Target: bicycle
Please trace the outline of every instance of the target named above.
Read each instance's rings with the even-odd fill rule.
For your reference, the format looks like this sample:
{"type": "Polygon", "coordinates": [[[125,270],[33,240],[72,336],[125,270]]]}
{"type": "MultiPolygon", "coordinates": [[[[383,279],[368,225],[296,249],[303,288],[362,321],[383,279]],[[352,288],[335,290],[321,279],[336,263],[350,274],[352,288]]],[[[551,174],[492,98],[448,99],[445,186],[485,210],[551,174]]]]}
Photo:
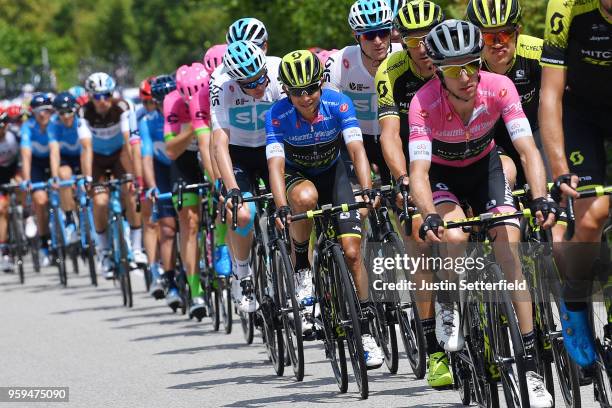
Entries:
{"type": "MultiPolygon", "coordinates": [[[[61,208],[60,203],[59,188],[64,187],[70,187],[74,184],[74,180],[65,180],[59,181],[51,179],[48,182],[42,182],[32,183],[31,187],[32,191],[46,189],[49,197],[49,220],[51,247],[51,252],[55,263],[58,267],[60,282],[64,287],[67,287],[66,260],[69,249],[69,241],[66,232],[66,222],[64,213],[61,208]]],[[[78,273],[78,262],[75,268],[76,273],[78,273]]]]}
{"type": "MultiPolygon", "coordinates": [[[[560,277],[554,262],[552,251],[552,236],[550,230],[543,231],[535,224],[533,219],[525,219],[521,228],[524,241],[522,258],[523,272],[528,284],[532,298],[534,329],[536,336],[535,359],[537,371],[542,377],[548,391],[554,399],[555,392],[552,365],[554,365],[563,398],[566,406],[577,408],[581,406],[579,370],[575,363],[570,359],[564,346],[560,323],[559,296],[561,292],[560,277]]],[[[514,191],[513,194],[521,204],[528,193],[528,186],[524,189],[514,191]]]]}
{"type": "MultiPolygon", "coordinates": [[[[612,407],[612,277],[609,270],[610,256],[607,240],[602,240],[600,262],[599,267],[595,269],[596,273],[595,278],[599,279],[603,298],[601,302],[589,302],[589,316],[591,329],[595,340],[597,359],[594,365],[586,371],[593,377],[594,398],[603,407],[612,407]]],[[[612,186],[596,186],[589,188],[577,188],[580,195],[578,199],[607,196],[612,195],[612,186]]],[[[574,199],[568,197],[566,210],[567,220],[567,227],[565,239],[570,240],[573,235],[575,226],[574,199]]],[[[606,238],[611,231],[609,224],[604,231],[603,238],[606,238]]]]}
{"type": "Polygon", "coordinates": [[[107,232],[111,249],[111,259],[113,263],[114,279],[119,281],[122,293],[123,305],[131,308],[133,305],[133,297],[130,273],[130,263],[133,259],[130,246],[128,242],[129,225],[123,214],[121,199],[121,189],[124,184],[131,183],[134,178],[131,174],[127,174],[119,179],[113,179],[97,184],[110,189],[110,199],[108,207],[108,225],[107,232]]]}
{"type": "Polygon", "coordinates": [[[93,286],[97,286],[97,279],[95,261],[95,230],[94,226],[92,202],[87,192],[86,187],[88,183],[87,177],[83,176],[76,176],[77,187],[75,193],[75,201],[77,206],[77,210],[79,222],[79,228],[80,248],[82,260],[87,261],[91,282],[93,286]]]}
{"type": "MultiPolygon", "coordinates": [[[[458,390],[463,404],[468,406],[472,400],[483,406],[492,407],[499,406],[497,382],[501,381],[507,407],[530,407],[526,380],[525,353],[515,311],[510,295],[506,289],[495,285],[505,281],[503,272],[495,261],[491,250],[488,232],[494,223],[519,217],[531,217],[531,210],[526,210],[502,214],[484,213],[476,217],[444,222],[444,228],[461,228],[470,234],[468,258],[483,260],[483,267],[479,269],[467,269],[466,285],[482,283],[491,284],[492,290],[477,290],[477,286],[469,286],[459,292],[459,303],[460,327],[464,334],[465,344],[462,350],[450,353],[451,366],[455,380],[454,388],[458,390]],[[477,225],[479,230],[472,229],[477,225]]],[[[434,245],[433,258],[438,258],[437,245],[434,245]]]]}
{"type": "MultiPolygon", "coordinates": [[[[399,325],[401,336],[409,363],[416,377],[423,378],[426,372],[426,358],[425,341],[421,321],[418,313],[414,291],[409,291],[409,295],[400,297],[396,291],[392,294],[385,294],[383,300],[376,302],[375,317],[371,323],[371,332],[375,334],[376,341],[384,352],[386,365],[391,374],[397,373],[399,356],[395,324],[399,325]]],[[[384,203],[392,203],[395,198],[396,192],[392,186],[387,185],[376,189],[368,190],[372,200],[377,196],[382,197],[383,205],[379,208],[369,208],[367,235],[365,240],[367,251],[363,251],[366,257],[366,264],[371,265],[374,257],[393,258],[398,255],[403,259],[406,254],[404,242],[394,228],[390,218],[388,208],[384,203]]],[[[385,269],[381,277],[384,282],[397,282],[400,277],[406,277],[403,270],[391,270],[385,269]]],[[[400,217],[403,219],[411,216],[410,211],[407,207],[400,217]]],[[[362,195],[367,191],[356,191],[355,196],[362,195]]],[[[411,224],[411,218],[405,225],[411,224]]],[[[375,290],[373,295],[379,294],[375,290]]],[[[376,301],[378,296],[372,298],[376,301]]]]}
{"type": "MultiPolygon", "coordinates": [[[[273,255],[273,248],[277,234],[272,193],[243,198],[243,202],[254,202],[257,209],[254,224],[254,234],[253,247],[251,251],[254,275],[256,299],[260,306],[255,313],[255,325],[262,330],[262,339],[266,347],[268,357],[277,375],[281,377],[284,373],[285,361],[285,346],[279,296],[277,273],[274,266],[273,255]]],[[[296,347],[291,347],[290,358],[298,381],[303,380],[303,371],[296,355],[296,347]]],[[[260,188],[260,193],[264,192],[265,188],[260,188]]],[[[295,343],[292,338],[291,345],[295,343]]]]}
{"type": "Polygon", "coordinates": [[[17,192],[20,188],[18,184],[12,183],[8,183],[0,186],[0,190],[7,192],[9,197],[8,218],[8,231],[10,239],[8,246],[11,257],[18,268],[19,279],[21,284],[25,284],[24,263],[23,257],[27,254],[27,241],[25,235],[23,221],[23,216],[21,208],[18,203],[17,192]]]}
{"type": "MultiPolygon", "coordinates": [[[[355,379],[362,398],[367,400],[369,393],[367,370],[361,335],[361,326],[363,319],[352,276],[347,267],[342,250],[336,238],[334,215],[368,207],[363,201],[351,204],[344,204],[336,206],[324,205],[318,209],[291,216],[292,222],[309,219],[314,220],[315,230],[317,237],[313,252],[313,277],[315,285],[316,300],[312,314],[319,326],[318,337],[323,340],[327,358],[330,360],[336,381],[341,393],[347,392],[348,378],[344,345],[346,340],[355,379]],[[314,308],[319,303],[320,317],[315,316],[314,308]]],[[[285,272],[293,270],[289,262],[285,272]]],[[[296,301],[292,299],[293,309],[296,310],[296,301]]],[[[283,274],[279,274],[279,281],[288,279],[282,279],[283,274]]],[[[281,301],[287,297],[280,293],[281,301]]],[[[295,317],[300,311],[293,311],[295,317]]],[[[289,237],[286,231],[285,238],[289,237]]]]}

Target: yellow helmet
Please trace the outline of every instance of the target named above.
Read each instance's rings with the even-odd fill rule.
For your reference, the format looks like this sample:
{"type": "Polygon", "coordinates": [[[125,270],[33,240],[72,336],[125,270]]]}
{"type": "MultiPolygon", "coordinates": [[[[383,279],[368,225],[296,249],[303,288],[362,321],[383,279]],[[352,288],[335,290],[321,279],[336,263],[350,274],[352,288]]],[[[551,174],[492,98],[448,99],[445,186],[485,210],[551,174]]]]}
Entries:
{"type": "Polygon", "coordinates": [[[436,4],[430,1],[424,0],[408,1],[399,11],[394,20],[394,26],[403,37],[415,31],[430,29],[440,23],[444,20],[444,14],[441,8],[436,4]]]}
{"type": "Polygon", "coordinates": [[[282,59],[279,69],[281,82],[288,88],[300,88],[309,86],[320,81],[322,76],[322,65],[318,57],[309,50],[296,50],[285,55],[282,59]]]}
{"type": "Polygon", "coordinates": [[[466,12],[466,16],[468,20],[477,26],[483,28],[493,28],[511,25],[517,25],[521,16],[521,8],[518,0],[469,0],[466,12]]]}

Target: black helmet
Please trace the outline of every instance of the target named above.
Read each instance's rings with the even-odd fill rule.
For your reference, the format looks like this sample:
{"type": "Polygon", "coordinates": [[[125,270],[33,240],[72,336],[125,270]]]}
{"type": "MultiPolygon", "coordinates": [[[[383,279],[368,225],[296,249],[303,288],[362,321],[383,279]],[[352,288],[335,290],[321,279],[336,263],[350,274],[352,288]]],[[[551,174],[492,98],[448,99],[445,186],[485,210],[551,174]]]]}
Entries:
{"type": "Polygon", "coordinates": [[[151,82],[151,94],[154,100],[161,104],[166,96],[167,95],[176,89],[176,84],[175,79],[173,75],[161,75],[154,78],[151,82]]]}
{"type": "Polygon", "coordinates": [[[72,94],[66,91],[60,93],[54,98],[53,103],[53,108],[58,111],[66,111],[70,110],[75,111],[78,106],[76,99],[72,94]]]}
{"type": "Polygon", "coordinates": [[[32,97],[30,103],[30,107],[33,112],[36,112],[49,109],[53,109],[52,102],[48,94],[44,93],[35,93],[32,97]]]}

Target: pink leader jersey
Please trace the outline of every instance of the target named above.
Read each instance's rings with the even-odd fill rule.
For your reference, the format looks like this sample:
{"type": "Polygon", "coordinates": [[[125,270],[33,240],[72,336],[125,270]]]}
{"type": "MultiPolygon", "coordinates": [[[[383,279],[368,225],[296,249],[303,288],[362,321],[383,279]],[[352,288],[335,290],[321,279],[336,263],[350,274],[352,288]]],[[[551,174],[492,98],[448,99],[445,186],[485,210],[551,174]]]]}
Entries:
{"type": "MultiPolygon", "coordinates": [[[[183,99],[178,90],[174,90],[165,97],[163,102],[164,124],[164,139],[166,143],[176,137],[189,123],[193,127],[197,135],[208,127],[208,114],[204,114],[200,109],[202,104],[197,101],[200,98],[196,96],[188,106],[183,99]],[[194,120],[192,120],[192,115],[191,111],[193,111],[194,120]]],[[[198,147],[197,140],[195,137],[186,150],[198,152],[198,147]]]]}
{"type": "Polygon", "coordinates": [[[204,133],[209,132],[210,128],[209,129],[210,117],[209,80],[207,77],[205,81],[205,86],[200,89],[194,98],[193,97],[189,104],[189,111],[193,128],[198,137],[204,133]]]}
{"type": "Polygon", "coordinates": [[[412,99],[409,110],[409,123],[410,127],[409,144],[410,161],[425,160],[442,165],[454,167],[465,167],[482,159],[495,148],[493,127],[501,115],[512,141],[525,136],[532,136],[530,125],[522,109],[521,101],[515,86],[510,79],[502,75],[481,71],[473,113],[466,126],[448,102],[448,95],[438,78],[432,79],[420,89],[412,99]]]}

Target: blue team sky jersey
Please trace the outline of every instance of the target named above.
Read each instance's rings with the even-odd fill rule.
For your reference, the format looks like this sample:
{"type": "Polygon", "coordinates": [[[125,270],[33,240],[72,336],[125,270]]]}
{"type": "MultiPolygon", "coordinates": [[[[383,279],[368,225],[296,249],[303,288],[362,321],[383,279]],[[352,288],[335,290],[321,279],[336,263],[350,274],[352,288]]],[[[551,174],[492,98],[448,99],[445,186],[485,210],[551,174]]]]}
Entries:
{"type": "Polygon", "coordinates": [[[163,130],[164,124],[164,118],[161,112],[155,110],[144,115],[138,123],[138,127],[142,144],[141,150],[142,152],[142,156],[153,156],[157,161],[170,166],[171,162],[166,153],[166,149],[164,139],[164,134],[163,130]]]}
{"type": "Polygon", "coordinates": [[[331,167],[338,159],[342,141],[339,135],[343,135],[346,144],[355,141],[362,141],[362,135],[353,104],[349,97],[333,90],[322,89],[317,117],[311,122],[304,119],[291,102],[289,98],[282,99],[274,103],[266,116],[266,150],[267,158],[278,157],[284,157],[288,165],[312,175],[320,173],[331,167]]]}
{"type": "Polygon", "coordinates": [[[27,148],[31,150],[33,156],[41,158],[49,158],[49,139],[47,131],[49,124],[43,133],[40,128],[34,117],[32,117],[22,124],[20,132],[21,139],[20,144],[21,148],[27,148]]]}
{"type": "Polygon", "coordinates": [[[83,139],[88,133],[90,138],[91,136],[87,128],[85,132],[85,125],[75,116],[72,126],[69,128],[64,125],[56,113],[51,119],[47,130],[50,141],[57,141],[60,146],[60,152],[61,156],[79,156],[81,151],[81,146],[79,138],[79,134],[83,139]]]}

